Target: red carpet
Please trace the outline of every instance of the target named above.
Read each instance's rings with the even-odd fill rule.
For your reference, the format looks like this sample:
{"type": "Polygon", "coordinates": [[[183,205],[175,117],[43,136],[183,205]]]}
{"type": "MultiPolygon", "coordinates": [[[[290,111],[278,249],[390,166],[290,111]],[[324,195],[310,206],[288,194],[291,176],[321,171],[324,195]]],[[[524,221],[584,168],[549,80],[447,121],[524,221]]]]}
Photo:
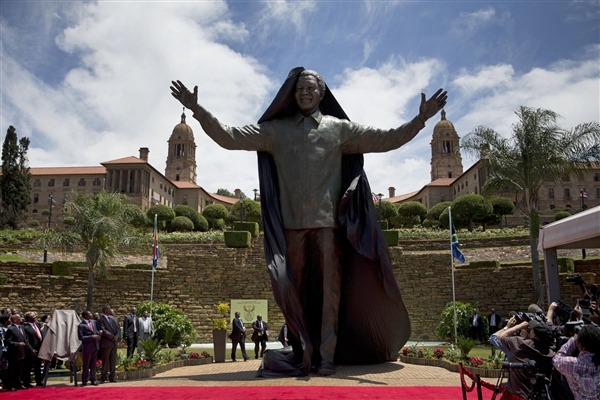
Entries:
{"type": "Polygon", "coordinates": [[[5,400],[27,399],[36,400],[64,399],[99,400],[114,399],[133,400],[149,400],[158,399],[162,400],[197,399],[239,400],[244,399],[277,400],[328,400],[335,399],[348,400],[363,399],[376,400],[380,399],[390,400],[394,399],[405,400],[415,399],[422,400],[462,400],[461,387],[389,387],[323,386],[230,386],[206,387],[190,386],[157,387],[153,386],[139,387],[82,387],[66,386],[62,387],[35,388],[13,392],[0,392],[0,399],[5,400]]]}

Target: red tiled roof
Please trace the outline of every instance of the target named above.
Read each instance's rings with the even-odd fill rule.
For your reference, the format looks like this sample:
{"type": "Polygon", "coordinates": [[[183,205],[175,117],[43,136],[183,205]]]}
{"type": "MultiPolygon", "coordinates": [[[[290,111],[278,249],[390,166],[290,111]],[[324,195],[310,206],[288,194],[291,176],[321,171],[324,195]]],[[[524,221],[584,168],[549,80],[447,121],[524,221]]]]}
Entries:
{"type": "Polygon", "coordinates": [[[431,182],[424,186],[449,186],[458,178],[439,178],[431,182]]]}
{"type": "Polygon", "coordinates": [[[148,162],[137,157],[131,156],[127,157],[126,157],[118,159],[106,161],[101,163],[102,165],[109,164],[147,164],[148,162]]]}
{"type": "Polygon", "coordinates": [[[394,203],[410,198],[419,193],[419,191],[416,191],[412,192],[404,194],[390,198],[384,199],[383,200],[394,203]]]}
{"type": "Polygon", "coordinates": [[[102,166],[77,166],[75,167],[44,167],[30,168],[30,173],[32,176],[43,175],[73,175],[106,174],[106,168],[102,166]]]}
{"type": "Polygon", "coordinates": [[[208,193],[213,199],[232,205],[239,201],[239,199],[237,198],[233,198],[216,194],[208,193]]]}
{"type": "Polygon", "coordinates": [[[171,181],[171,183],[180,189],[197,189],[201,188],[200,186],[192,182],[178,181],[171,181]]]}

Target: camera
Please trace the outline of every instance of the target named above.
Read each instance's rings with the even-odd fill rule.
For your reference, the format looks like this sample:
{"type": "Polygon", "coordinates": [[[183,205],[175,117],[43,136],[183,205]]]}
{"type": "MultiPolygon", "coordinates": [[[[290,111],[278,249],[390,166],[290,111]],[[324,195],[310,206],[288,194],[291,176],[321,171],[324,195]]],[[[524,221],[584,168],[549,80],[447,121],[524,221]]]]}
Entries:
{"type": "Polygon", "coordinates": [[[515,314],[515,318],[517,321],[517,323],[524,322],[528,322],[532,320],[533,320],[544,323],[546,322],[546,318],[544,314],[542,313],[536,313],[520,312],[516,312],[515,314]]]}

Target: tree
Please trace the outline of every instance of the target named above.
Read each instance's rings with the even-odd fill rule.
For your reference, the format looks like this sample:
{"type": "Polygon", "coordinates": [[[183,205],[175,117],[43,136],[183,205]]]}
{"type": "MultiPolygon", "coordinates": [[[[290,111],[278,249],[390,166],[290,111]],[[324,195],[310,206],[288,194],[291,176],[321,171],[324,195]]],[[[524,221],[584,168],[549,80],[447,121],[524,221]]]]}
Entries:
{"type": "Polygon", "coordinates": [[[541,303],[542,291],[540,265],[538,248],[539,230],[539,216],[538,199],[540,187],[544,184],[556,181],[565,176],[579,175],[581,166],[600,159],[600,123],[596,122],[583,123],[570,130],[563,129],[556,123],[558,113],[540,108],[536,109],[522,106],[515,111],[519,121],[512,126],[512,136],[506,139],[490,128],[482,126],[477,127],[463,139],[461,146],[466,152],[486,160],[490,164],[489,176],[483,188],[485,192],[492,193],[508,191],[514,194],[517,206],[529,221],[530,244],[535,300],[541,303]]]}
{"type": "Polygon", "coordinates": [[[398,216],[397,220],[402,227],[412,227],[416,225],[420,225],[426,217],[427,213],[427,208],[421,202],[415,201],[409,201],[398,204],[397,212],[398,216]]]}
{"type": "Polygon", "coordinates": [[[221,204],[210,204],[205,207],[202,212],[202,216],[204,216],[208,222],[210,229],[224,229],[225,225],[224,221],[228,215],[228,211],[226,207],[221,204]]]}
{"type": "Polygon", "coordinates": [[[159,228],[163,229],[174,219],[176,215],[175,211],[171,208],[165,205],[157,204],[152,206],[147,210],[146,214],[148,218],[153,222],[156,214],[157,218],[157,223],[159,228]]]}
{"type": "Polygon", "coordinates": [[[65,247],[71,247],[75,245],[80,245],[84,247],[88,272],[87,301],[87,309],[93,309],[93,295],[96,275],[105,275],[107,267],[117,254],[119,246],[127,246],[141,241],[141,237],[131,223],[143,219],[143,212],[137,207],[132,207],[127,203],[127,197],[121,194],[103,191],[94,195],[79,192],[75,200],[66,204],[71,216],[75,219],[72,232],[60,233],[50,239],[65,247]]]}
{"type": "Polygon", "coordinates": [[[243,205],[243,209],[244,213],[243,220],[246,222],[254,222],[259,223],[259,226],[262,226],[262,213],[260,203],[256,201],[249,199],[245,198],[240,201],[236,202],[232,207],[229,213],[229,219],[232,221],[240,220],[240,203],[244,204],[243,205]]]}
{"type": "Polygon", "coordinates": [[[443,212],[447,210],[447,208],[451,206],[452,202],[450,201],[444,201],[435,205],[429,209],[426,215],[424,224],[434,227],[439,226],[440,217],[443,212]]]}
{"type": "Polygon", "coordinates": [[[0,209],[0,226],[8,226],[16,230],[24,219],[28,206],[31,202],[31,178],[28,165],[27,153],[30,141],[27,137],[23,137],[17,141],[16,129],[10,125],[2,148],[2,174],[0,177],[0,194],[1,198],[0,209]]]}
{"type": "MultiPolygon", "coordinates": [[[[216,194],[219,195],[232,198],[237,198],[238,196],[234,193],[233,193],[226,189],[222,188],[221,188],[217,190],[216,194]]],[[[244,194],[245,193],[240,191],[240,198],[243,199],[247,198],[248,197],[244,194]]]]}
{"type": "Polygon", "coordinates": [[[466,194],[461,196],[460,196],[453,201],[451,206],[453,222],[458,226],[466,226],[471,233],[474,227],[474,222],[481,222],[493,214],[493,208],[490,202],[480,195],[474,194],[466,194]]]}
{"type": "Polygon", "coordinates": [[[506,226],[506,216],[514,213],[515,208],[514,204],[510,199],[503,197],[496,197],[491,200],[494,214],[500,217],[500,219],[504,216],[506,226]]]}

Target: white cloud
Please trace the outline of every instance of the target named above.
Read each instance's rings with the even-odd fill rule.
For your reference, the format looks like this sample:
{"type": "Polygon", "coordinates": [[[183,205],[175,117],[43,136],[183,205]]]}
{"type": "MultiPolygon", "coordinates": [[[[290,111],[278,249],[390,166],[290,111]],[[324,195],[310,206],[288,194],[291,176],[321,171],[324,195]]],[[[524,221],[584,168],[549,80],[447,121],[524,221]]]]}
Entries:
{"type": "Polygon", "coordinates": [[[459,18],[452,23],[452,30],[455,35],[460,36],[471,36],[477,31],[493,22],[493,21],[496,16],[496,10],[491,6],[471,13],[463,12],[459,13],[459,18]]]}

